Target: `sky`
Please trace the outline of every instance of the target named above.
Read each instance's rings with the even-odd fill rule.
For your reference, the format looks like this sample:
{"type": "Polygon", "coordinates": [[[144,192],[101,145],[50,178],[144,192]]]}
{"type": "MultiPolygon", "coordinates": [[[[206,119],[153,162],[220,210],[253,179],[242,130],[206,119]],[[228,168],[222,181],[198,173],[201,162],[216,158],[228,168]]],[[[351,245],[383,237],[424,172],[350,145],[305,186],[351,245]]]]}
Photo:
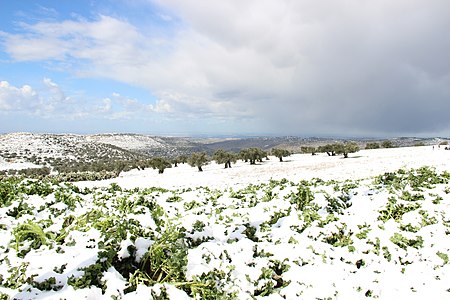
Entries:
{"type": "Polygon", "coordinates": [[[76,1],[64,0],[20,1],[0,0],[0,133],[23,131],[59,133],[139,133],[161,135],[280,135],[317,136],[450,136],[450,0],[317,0],[130,0],[76,1]]]}

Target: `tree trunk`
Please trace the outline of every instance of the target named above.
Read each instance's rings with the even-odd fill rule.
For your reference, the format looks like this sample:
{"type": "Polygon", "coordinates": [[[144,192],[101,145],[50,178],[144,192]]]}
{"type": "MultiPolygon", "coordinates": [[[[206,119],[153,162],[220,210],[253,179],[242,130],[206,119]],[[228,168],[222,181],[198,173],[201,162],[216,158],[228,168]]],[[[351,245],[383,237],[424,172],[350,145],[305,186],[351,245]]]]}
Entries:
{"type": "Polygon", "coordinates": [[[348,153],[343,153],[344,157],[344,158],[348,158],[348,153]]]}
{"type": "Polygon", "coordinates": [[[198,166],[199,173],[200,172],[202,172],[203,171],[201,166],[198,166]]]}
{"type": "Polygon", "coordinates": [[[159,169],[158,172],[159,174],[163,174],[164,173],[164,169],[159,169]]]}
{"type": "Polygon", "coordinates": [[[281,162],[283,162],[283,157],[281,155],[279,158],[280,163],[281,162]]]}

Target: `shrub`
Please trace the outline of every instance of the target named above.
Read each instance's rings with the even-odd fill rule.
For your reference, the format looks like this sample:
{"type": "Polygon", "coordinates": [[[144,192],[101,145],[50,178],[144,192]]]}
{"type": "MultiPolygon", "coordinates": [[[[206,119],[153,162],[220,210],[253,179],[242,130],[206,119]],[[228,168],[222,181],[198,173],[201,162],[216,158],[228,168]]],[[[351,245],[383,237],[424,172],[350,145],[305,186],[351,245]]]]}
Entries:
{"type": "Polygon", "coordinates": [[[368,144],[367,142],[365,149],[378,149],[380,148],[380,144],[376,142],[369,142],[368,144]]]}

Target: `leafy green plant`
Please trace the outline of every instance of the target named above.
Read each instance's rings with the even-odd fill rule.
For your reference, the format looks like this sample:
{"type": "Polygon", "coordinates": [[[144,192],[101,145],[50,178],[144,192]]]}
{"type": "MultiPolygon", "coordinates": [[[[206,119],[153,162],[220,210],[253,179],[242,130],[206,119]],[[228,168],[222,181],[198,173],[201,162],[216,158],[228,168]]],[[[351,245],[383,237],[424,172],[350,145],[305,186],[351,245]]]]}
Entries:
{"type": "Polygon", "coordinates": [[[449,257],[449,255],[445,253],[439,251],[435,254],[443,260],[444,264],[448,264],[450,262],[449,257]]]}
{"type": "Polygon", "coordinates": [[[388,202],[385,209],[380,210],[379,213],[378,220],[385,222],[392,218],[396,221],[400,221],[404,214],[411,211],[418,209],[421,205],[419,203],[415,203],[408,205],[402,204],[398,204],[396,199],[392,197],[388,199],[388,202]]]}
{"type": "Polygon", "coordinates": [[[423,239],[421,236],[417,236],[417,238],[415,239],[408,239],[399,233],[394,233],[394,234],[390,239],[390,241],[398,246],[403,249],[406,250],[408,246],[412,247],[417,249],[423,247],[423,239]]]}
{"type": "Polygon", "coordinates": [[[6,287],[7,288],[16,289],[26,283],[28,276],[27,278],[26,272],[29,265],[29,263],[27,262],[23,262],[18,266],[13,267],[8,270],[9,278],[7,278],[3,283],[2,281],[2,286],[6,287]]]}
{"type": "Polygon", "coordinates": [[[296,193],[291,193],[289,197],[290,203],[294,205],[295,205],[296,209],[300,211],[302,211],[314,200],[314,196],[312,192],[309,187],[305,183],[301,183],[298,187],[296,193]]]}
{"type": "Polygon", "coordinates": [[[343,214],[344,211],[352,206],[351,199],[349,194],[344,193],[335,198],[331,197],[327,195],[326,200],[328,201],[328,205],[326,207],[327,212],[331,214],[333,213],[342,214],[343,214]]]}
{"type": "Polygon", "coordinates": [[[10,216],[17,219],[24,215],[31,214],[33,214],[33,210],[34,208],[30,206],[27,202],[25,202],[22,200],[21,199],[17,206],[15,206],[6,212],[6,215],[10,216]]]}
{"type": "Polygon", "coordinates": [[[160,238],[156,241],[152,245],[141,261],[140,268],[140,272],[152,282],[157,282],[161,283],[166,282],[175,282],[184,281],[185,270],[187,263],[187,247],[185,244],[183,238],[185,236],[173,227],[168,227],[162,234],[160,238]]]}
{"type": "MultiPolygon", "coordinates": [[[[47,245],[49,244],[47,235],[40,226],[32,221],[27,222],[19,225],[13,230],[13,234],[15,238],[15,243],[16,243],[15,247],[16,251],[20,251],[19,250],[20,243],[26,240],[30,240],[31,242],[30,246],[34,249],[38,248],[42,245],[47,245]]],[[[30,250],[26,251],[27,252],[30,250]]]]}
{"type": "Polygon", "coordinates": [[[84,272],[83,275],[78,277],[72,276],[68,278],[67,284],[71,286],[75,289],[80,289],[87,288],[91,286],[95,286],[105,290],[106,288],[104,281],[102,280],[103,276],[104,268],[101,264],[96,263],[89,266],[79,269],[84,272]]]}
{"type": "Polygon", "coordinates": [[[20,195],[20,191],[19,184],[21,180],[20,178],[16,177],[8,177],[0,180],[0,207],[6,207],[10,205],[14,200],[18,199],[20,195]]]}
{"type": "Polygon", "coordinates": [[[52,193],[54,189],[53,188],[51,184],[51,183],[46,180],[26,180],[21,184],[20,188],[21,192],[27,195],[38,195],[44,197],[52,193]]]}
{"type": "Polygon", "coordinates": [[[67,205],[68,209],[71,210],[75,209],[75,208],[77,204],[83,200],[78,196],[73,196],[70,190],[66,189],[57,189],[54,193],[55,199],[56,201],[61,202],[67,205]]]}
{"type": "Polygon", "coordinates": [[[354,243],[351,237],[353,233],[350,231],[347,232],[347,229],[345,224],[344,223],[342,227],[338,227],[338,232],[334,232],[330,235],[324,238],[323,241],[326,243],[330,244],[335,247],[341,247],[348,246],[354,243]]]}
{"type": "Polygon", "coordinates": [[[33,280],[32,282],[31,280],[31,285],[35,288],[36,288],[42,291],[48,291],[52,290],[56,291],[61,289],[63,286],[57,284],[56,279],[55,277],[49,277],[49,278],[43,281],[38,282],[33,280]]]}

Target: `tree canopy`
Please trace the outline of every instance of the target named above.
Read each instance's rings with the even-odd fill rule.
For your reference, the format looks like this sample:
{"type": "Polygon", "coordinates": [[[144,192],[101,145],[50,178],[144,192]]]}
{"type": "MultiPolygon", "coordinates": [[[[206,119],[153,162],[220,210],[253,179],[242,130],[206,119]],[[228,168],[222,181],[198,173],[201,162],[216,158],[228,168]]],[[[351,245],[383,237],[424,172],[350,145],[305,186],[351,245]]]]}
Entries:
{"type": "Polygon", "coordinates": [[[210,160],[206,152],[194,152],[188,160],[189,165],[193,167],[197,167],[200,173],[201,172],[204,170],[202,168],[203,166],[208,164],[210,160]]]}
{"type": "Polygon", "coordinates": [[[304,153],[309,153],[313,155],[316,155],[316,151],[317,153],[318,151],[316,147],[308,146],[302,146],[301,148],[301,152],[304,153]]]}
{"type": "Polygon", "coordinates": [[[225,168],[231,168],[231,162],[236,163],[237,159],[237,155],[231,152],[228,152],[222,149],[218,149],[214,154],[213,156],[214,162],[215,160],[217,164],[225,164],[225,168]]]}
{"type": "Polygon", "coordinates": [[[345,143],[339,143],[335,144],[335,151],[337,155],[341,154],[345,157],[343,158],[348,158],[348,154],[350,153],[354,153],[358,151],[359,151],[359,147],[357,143],[355,142],[347,142],[345,143]]]}
{"type": "Polygon", "coordinates": [[[274,148],[271,150],[271,154],[278,158],[279,158],[280,162],[284,161],[283,160],[283,157],[286,157],[291,155],[291,152],[285,149],[274,148]]]}
{"type": "Polygon", "coordinates": [[[318,147],[318,152],[325,152],[330,156],[340,155],[340,154],[344,155],[344,158],[348,158],[348,153],[353,153],[359,151],[359,147],[357,143],[355,142],[347,142],[343,143],[336,143],[324,145],[318,147]]]}
{"type": "Polygon", "coordinates": [[[257,164],[256,163],[256,161],[262,162],[263,157],[267,157],[267,153],[259,148],[256,148],[252,147],[254,148],[249,148],[243,149],[239,152],[240,158],[246,162],[249,161],[251,165],[257,164]]]}
{"type": "Polygon", "coordinates": [[[336,154],[336,143],[334,144],[328,144],[320,146],[317,149],[318,152],[323,153],[327,153],[328,156],[335,156],[336,154]]]}
{"type": "Polygon", "coordinates": [[[161,174],[163,174],[165,169],[167,168],[171,168],[172,166],[169,160],[165,158],[157,157],[150,159],[150,166],[154,169],[158,169],[158,173],[161,174]]]}

